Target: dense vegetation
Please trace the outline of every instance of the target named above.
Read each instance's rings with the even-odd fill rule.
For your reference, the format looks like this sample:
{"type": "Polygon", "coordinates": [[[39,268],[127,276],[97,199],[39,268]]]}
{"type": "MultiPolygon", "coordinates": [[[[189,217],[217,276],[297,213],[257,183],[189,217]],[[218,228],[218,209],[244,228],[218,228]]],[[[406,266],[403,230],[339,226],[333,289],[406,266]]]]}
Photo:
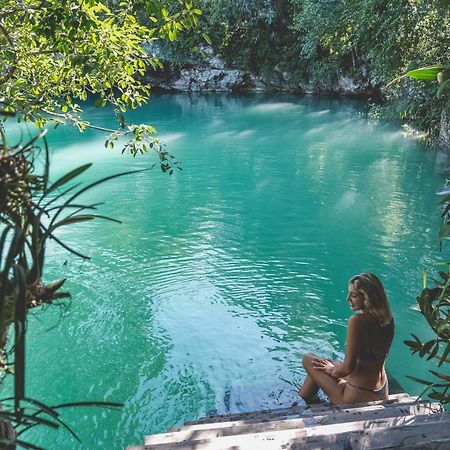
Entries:
{"type": "MultiPolygon", "coordinates": [[[[450,3],[446,0],[368,0],[364,2],[348,0],[200,0],[200,6],[204,13],[200,27],[210,36],[214,50],[231,66],[243,68],[270,79],[278,72],[288,72],[295,81],[313,83],[319,91],[326,92],[336,79],[343,75],[358,79],[366,79],[374,86],[382,87],[405,72],[414,68],[450,61],[450,3]]],[[[450,112],[449,95],[435,98],[435,86],[404,80],[383,93],[390,101],[385,113],[412,122],[417,128],[430,132],[432,139],[437,134],[442,110],[450,112]]],[[[180,46],[177,52],[168,55],[173,63],[183,62],[187,54],[184,47],[180,46]]]]}

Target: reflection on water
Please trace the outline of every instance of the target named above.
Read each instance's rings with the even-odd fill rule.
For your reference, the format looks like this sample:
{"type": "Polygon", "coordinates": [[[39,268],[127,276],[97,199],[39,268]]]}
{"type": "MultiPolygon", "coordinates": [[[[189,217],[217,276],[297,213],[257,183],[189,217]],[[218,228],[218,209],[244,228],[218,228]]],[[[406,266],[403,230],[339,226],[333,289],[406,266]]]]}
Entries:
{"type": "MultiPolygon", "coordinates": [[[[148,106],[130,114],[130,121],[152,123],[177,159],[182,161],[183,170],[169,178],[157,169],[110,181],[85,195],[87,202],[107,201],[100,212],[124,221],[122,225],[98,221],[61,230],[59,237],[93,258],[83,264],[52,244],[49,254],[47,280],[65,275],[74,300],[68,317],[59,321],[59,311],[51,308],[30,320],[28,395],[53,403],[81,400],[124,401],[122,411],[77,409],[64,414],[77,429],[84,443],[78,448],[118,448],[142,442],[142,437],[212,412],[221,413],[287,406],[298,399],[295,386],[305,377],[299,359],[310,350],[335,359],[343,356],[346,322],[350,314],[345,298],[349,276],[364,270],[374,271],[384,280],[397,320],[397,336],[387,368],[413,394],[418,388],[404,377],[414,364],[415,376],[426,373],[426,365],[410,355],[402,342],[412,330],[425,333],[426,327],[418,314],[409,308],[420,288],[422,268],[438,257],[436,239],[439,218],[434,193],[443,181],[434,171],[434,155],[402,136],[397,127],[372,123],[364,118],[364,104],[281,95],[164,95],[154,98],[148,106]]],[[[94,161],[93,169],[85,174],[85,182],[125,170],[148,167],[156,161],[151,155],[125,157],[103,148],[103,136],[89,132],[81,135],[69,127],[50,133],[53,156],[53,178],[87,161],[94,161]]],[[[28,434],[35,442],[53,448],[76,448],[68,433],[42,430],[28,434]]],[[[89,119],[101,126],[112,126],[105,111],[88,107],[89,119]]]]}

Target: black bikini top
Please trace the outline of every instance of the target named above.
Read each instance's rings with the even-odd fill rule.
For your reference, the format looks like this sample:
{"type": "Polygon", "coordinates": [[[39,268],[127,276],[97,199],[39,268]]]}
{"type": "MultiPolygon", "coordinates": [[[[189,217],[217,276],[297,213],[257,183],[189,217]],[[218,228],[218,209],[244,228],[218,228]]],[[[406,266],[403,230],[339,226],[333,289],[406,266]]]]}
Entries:
{"type": "Polygon", "coordinates": [[[387,356],[393,339],[394,331],[394,323],[393,318],[388,325],[382,326],[378,323],[364,316],[365,320],[363,342],[358,357],[359,360],[372,362],[384,360],[387,356]]]}

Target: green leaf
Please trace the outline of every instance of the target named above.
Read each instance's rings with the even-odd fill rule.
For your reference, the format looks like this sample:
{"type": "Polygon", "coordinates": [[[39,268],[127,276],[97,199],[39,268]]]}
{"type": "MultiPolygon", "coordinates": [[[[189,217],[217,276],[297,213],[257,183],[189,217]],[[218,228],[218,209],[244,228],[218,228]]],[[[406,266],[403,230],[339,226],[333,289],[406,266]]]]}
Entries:
{"type": "Polygon", "coordinates": [[[81,189],[70,197],[64,204],[60,206],[58,212],[54,216],[50,224],[49,230],[56,219],[61,213],[64,209],[71,205],[73,201],[82,194],[87,191],[98,185],[103,183],[109,180],[131,174],[146,171],[149,169],[138,169],[136,170],[132,170],[116,174],[111,175],[96,181],[88,185],[81,189]]]}
{"type": "MultiPolygon", "coordinates": [[[[46,205],[45,204],[44,209],[47,213],[51,210],[57,208],[58,209],[61,206],[56,206],[51,208],[47,208],[54,202],[68,194],[70,192],[77,188],[81,185],[81,183],[77,183],[60,193],[56,196],[48,201],[46,205]]],[[[46,200],[46,196],[44,195],[39,202],[39,205],[45,198],[46,200]]]]}
{"type": "Polygon", "coordinates": [[[427,356],[427,361],[428,361],[434,358],[438,352],[439,348],[439,343],[436,343],[436,344],[433,349],[430,353],[428,357],[427,356]]]}
{"type": "Polygon", "coordinates": [[[26,318],[27,303],[26,296],[27,287],[26,284],[26,277],[24,267],[18,264],[14,265],[14,276],[16,284],[17,294],[15,305],[14,326],[15,330],[14,351],[14,368],[15,372],[14,377],[14,407],[17,412],[20,408],[20,402],[25,396],[25,340],[26,318]]]}
{"type": "Polygon", "coordinates": [[[206,33],[202,33],[202,35],[205,41],[210,45],[212,45],[212,42],[210,38],[206,33]]]}
{"type": "Polygon", "coordinates": [[[68,182],[82,173],[92,166],[92,163],[88,163],[77,168],[66,174],[59,179],[51,185],[47,191],[47,194],[53,191],[68,182]]]}
{"type": "Polygon", "coordinates": [[[31,148],[36,141],[42,138],[46,135],[48,130],[47,129],[43,129],[40,133],[31,139],[24,147],[25,148],[31,148]]]}
{"type": "MultiPolygon", "coordinates": [[[[58,424],[57,424],[50,420],[39,417],[35,415],[30,415],[25,413],[22,417],[27,420],[36,424],[39,424],[47,426],[53,428],[58,428],[58,424]]],[[[0,417],[1,419],[5,419],[13,421],[16,419],[16,414],[13,412],[4,411],[0,411],[0,417]]],[[[2,400],[2,404],[4,402],[3,398],[2,400]]]]}
{"type": "Polygon", "coordinates": [[[439,232],[439,241],[442,241],[450,236],[450,224],[445,223],[443,224],[442,224],[440,229],[439,232]]]}
{"type": "Polygon", "coordinates": [[[450,382],[450,376],[436,372],[432,370],[430,370],[431,373],[437,377],[449,382],[450,382]]]}
{"type": "Polygon", "coordinates": [[[55,405],[50,408],[54,409],[58,409],[72,407],[87,406],[102,407],[115,408],[119,408],[123,406],[123,403],[112,402],[100,401],[86,401],[82,402],[77,402],[67,403],[55,405]]]}
{"type": "Polygon", "coordinates": [[[450,352],[450,341],[449,341],[446,348],[440,358],[438,365],[439,368],[445,360],[446,360],[447,356],[450,352]]]}
{"type": "Polygon", "coordinates": [[[55,281],[54,281],[45,285],[45,290],[50,293],[54,293],[58,290],[59,290],[66,280],[67,279],[63,279],[55,281]]]}
{"type": "Polygon", "coordinates": [[[436,342],[435,340],[431,340],[431,341],[426,342],[422,347],[419,353],[419,356],[422,357],[434,346],[436,342]]]}
{"type": "Polygon", "coordinates": [[[450,276],[449,273],[442,271],[440,271],[438,272],[441,277],[444,281],[445,282],[447,282],[450,276]]]}
{"type": "Polygon", "coordinates": [[[57,228],[61,226],[63,226],[75,223],[87,221],[95,219],[94,215],[77,215],[79,216],[74,216],[66,218],[56,223],[50,228],[52,231],[57,228]]]}
{"type": "Polygon", "coordinates": [[[421,344],[416,342],[417,341],[405,340],[404,343],[406,345],[410,347],[410,348],[413,352],[414,353],[420,350],[421,348],[421,344]]]}
{"type": "Polygon", "coordinates": [[[11,228],[7,226],[7,227],[3,229],[0,239],[0,261],[2,260],[3,256],[3,250],[5,243],[7,235],[9,232],[11,228]]]}
{"type": "Polygon", "coordinates": [[[448,403],[450,402],[450,396],[440,392],[434,391],[428,396],[432,399],[434,400],[438,400],[441,404],[448,403]]]}
{"type": "Polygon", "coordinates": [[[90,260],[91,258],[73,249],[64,243],[54,235],[50,233],[48,233],[48,237],[49,237],[52,239],[62,247],[71,253],[81,258],[86,260],[90,260]]]}
{"type": "Polygon", "coordinates": [[[406,75],[412,78],[420,80],[436,80],[437,78],[437,74],[441,71],[447,67],[443,65],[436,65],[434,66],[430,66],[408,71],[406,75]]]}
{"type": "Polygon", "coordinates": [[[122,221],[116,219],[111,217],[97,214],[96,214],[91,215],[95,218],[103,219],[106,220],[114,222],[120,224],[122,224],[122,221]]]}

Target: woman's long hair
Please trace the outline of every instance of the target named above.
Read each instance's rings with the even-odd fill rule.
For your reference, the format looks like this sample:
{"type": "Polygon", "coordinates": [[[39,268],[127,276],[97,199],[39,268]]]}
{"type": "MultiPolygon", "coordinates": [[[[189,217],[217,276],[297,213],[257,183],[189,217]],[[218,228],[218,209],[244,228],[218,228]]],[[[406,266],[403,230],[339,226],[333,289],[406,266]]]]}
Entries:
{"type": "Polygon", "coordinates": [[[364,299],[363,304],[364,308],[363,309],[364,313],[373,318],[382,326],[388,325],[393,319],[392,314],[384,288],[378,277],[371,273],[362,273],[352,277],[349,282],[351,284],[355,287],[358,292],[362,294],[364,299]]]}

